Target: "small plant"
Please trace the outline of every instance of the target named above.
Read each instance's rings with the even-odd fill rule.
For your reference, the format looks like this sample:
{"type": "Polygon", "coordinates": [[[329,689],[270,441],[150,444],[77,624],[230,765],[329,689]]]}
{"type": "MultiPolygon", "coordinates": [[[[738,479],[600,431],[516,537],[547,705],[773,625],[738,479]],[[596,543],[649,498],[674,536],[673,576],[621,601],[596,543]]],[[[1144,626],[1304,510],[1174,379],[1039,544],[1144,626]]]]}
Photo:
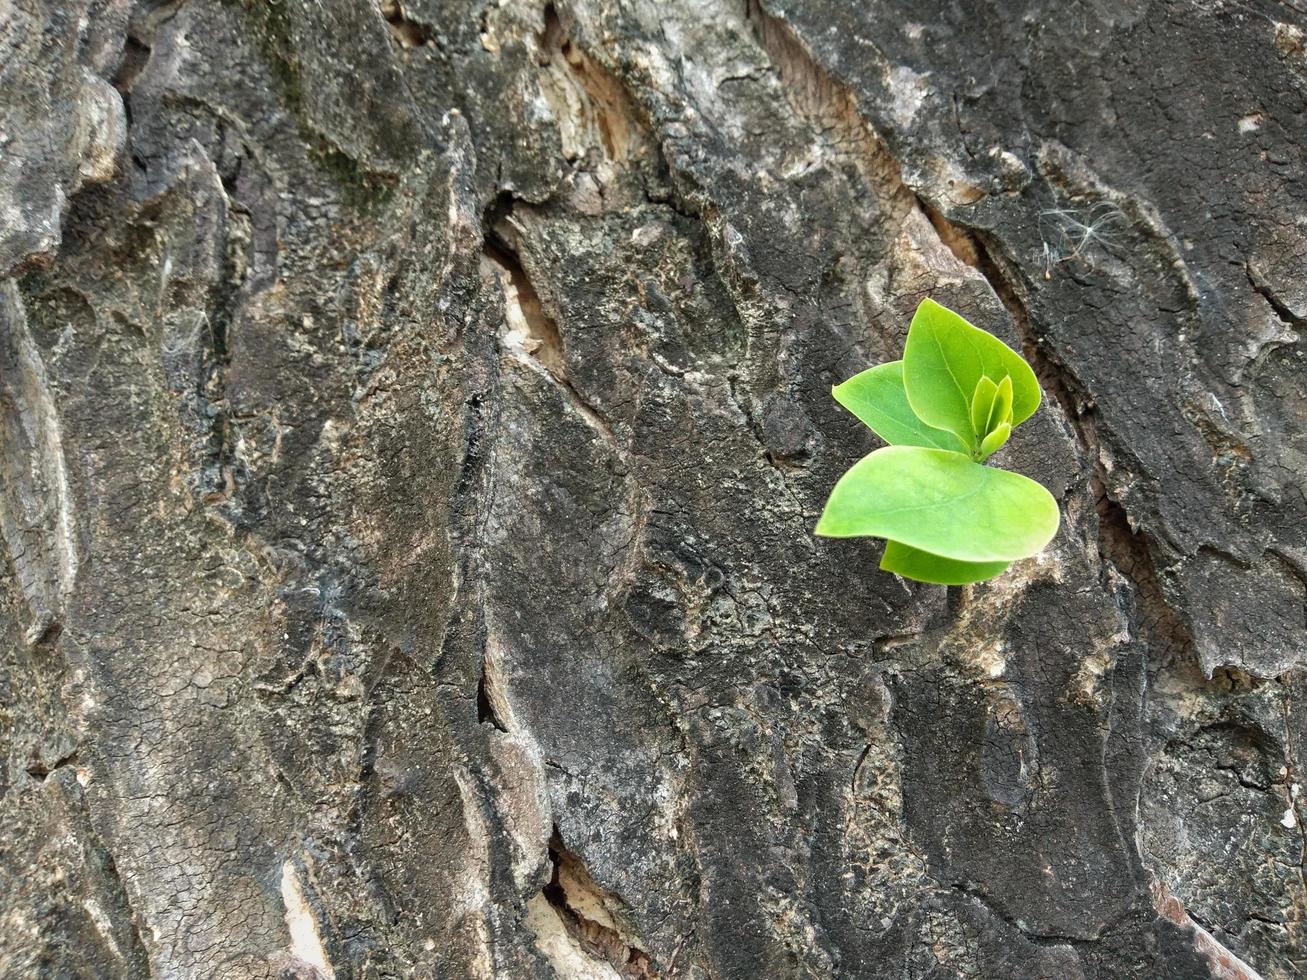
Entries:
{"type": "Polygon", "coordinates": [[[878,365],[833,388],[833,397],[889,444],[861,459],[835,484],[815,532],[828,537],[872,536],[887,539],[880,568],[918,581],[948,585],[972,583],[1000,574],[1015,560],[1035,555],[1055,536],[1059,525],[1059,509],[1047,489],[1022,475],[983,465],[1007,441],[1013,429],[1035,413],[1042,394],[1032,369],[1021,356],[993,336],[938,303],[924,299],[913,316],[902,360],[878,365]]]}

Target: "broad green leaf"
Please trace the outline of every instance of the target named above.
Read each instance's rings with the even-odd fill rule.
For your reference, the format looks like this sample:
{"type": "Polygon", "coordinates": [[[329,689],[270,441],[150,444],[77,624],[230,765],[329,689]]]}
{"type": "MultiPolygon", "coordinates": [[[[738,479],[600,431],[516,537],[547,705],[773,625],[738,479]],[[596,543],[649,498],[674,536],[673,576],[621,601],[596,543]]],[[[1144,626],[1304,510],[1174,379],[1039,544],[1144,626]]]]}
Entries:
{"type": "Polygon", "coordinates": [[[929,299],[923,299],[911,323],[903,357],[905,392],[914,413],[928,425],[953,431],[972,452],[985,433],[977,433],[970,414],[972,396],[980,379],[987,375],[992,379],[1010,376],[1012,380],[1013,427],[1032,415],[1040,402],[1041,392],[1032,369],[1017,353],[990,334],[973,326],[956,313],[929,299]]]}
{"type": "Polygon", "coordinates": [[[1013,427],[1007,422],[1001,422],[983,439],[980,447],[981,459],[986,459],[1004,445],[1010,436],[1013,427]]]}
{"type": "Polygon", "coordinates": [[[967,451],[951,432],[930,427],[917,418],[908,403],[903,385],[901,360],[882,364],[862,372],[832,389],[834,398],[890,445],[904,445],[943,449],[959,452],[967,451]]]}
{"type": "Polygon", "coordinates": [[[971,562],[1010,561],[1035,554],[1053,538],[1059,525],[1058,505],[1046,489],[1024,476],[973,462],[963,454],[917,447],[893,446],[875,451],[858,462],[836,483],[816,528],[816,534],[833,537],[870,536],[886,538],[948,558],[971,562]]]}
{"type": "Polygon", "coordinates": [[[1006,561],[978,562],[965,562],[947,558],[914,548],[897,541],[889,540],[886,546],[880,565],[881,569],[918,581],[943,585],[962,585],[981,581],[1002,573],[1011,565],[1006,561]]]}
{"type": "Polygon", "coordinates": [[[989,376],[983,376],[976,384],[970,403],[970,417],[973,429],[977,436],[982,436],[989,431],[989,421],[999,387],[989,376]]]}

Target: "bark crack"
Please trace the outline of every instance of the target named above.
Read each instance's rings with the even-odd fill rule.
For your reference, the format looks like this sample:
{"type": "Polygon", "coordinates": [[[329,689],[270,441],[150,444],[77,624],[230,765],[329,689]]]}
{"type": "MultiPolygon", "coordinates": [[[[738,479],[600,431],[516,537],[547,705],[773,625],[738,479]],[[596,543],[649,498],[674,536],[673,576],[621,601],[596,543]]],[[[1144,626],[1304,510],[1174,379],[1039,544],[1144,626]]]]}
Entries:
{"type": "Polygon", "coordinates": [[[1279,319],[1287,325],[1296,328],[1307,328],[1307,318],[1294,312],[1283,300],[1261,273],[1256,269],[1251,261],[1244,261],[1244,270],[1250,284],[1255,292],[1265,300],[1279,319]]]}
{"type": "Polygon", "coordinates": [[[632,980],[652,980],[660,975],[646,947],[621,924],[624,904],[618,896],[603,889],[594,879],[582,860],[565,846],[556,827],[547,848],[553,874],[542,893],[573,939],[590,957],[607,962],[620,977],[632,980]]]}
{"type": "Polygon", "coordinates": [[[610,604],[631,584],[637,574],[641,545],[647,524],[650,498],[638,477],[630,446],[621,443],[611,424],[588,396],[567,376],[565,341],[556,320],[545,307],[521,259],[516,242],[523,229],[513,219],[514,197],[506,192],[499,195],[483,216],[483,262],[496,276],[504,293],[506,329],[501,333],[501,346],[520,362],[533,366],[556,387],[567,405],[607,447],[615,460],[614,471],[628,486],[627,505],[632,528],[624,559],[619,563],[603,598],[610,604]]]}
{"type": "Polygon", "coordinates": [[[1098,942],[1116,920],[1130,913],[1125,913],[1103,923],[1092,937],[1081,937],[1051,933],[1037,933],[1031,931],[1021,923],[1019,919],[1006,910],[1001,902],[984,891],[973,882],[954,882],[952,888],[974,900],[987,911],[1018,932],[1029,941],[1038,946],[1091,945],[1098,942]]]}
{"type": "Polygon", "coordinates": [[[381,0],[380,8],[381,13],[394,40],[401,48],[430,47],[438,46],[433,29],[427,25],[411,18],[398,0],[381,0]]]}
{"type": "Polygon", "coordinates": [[[538,363],[563,394],[570,405],[583,420],[602,437],[621,459],[626,457],[607,421],[566,375],[565,344],[556,322],[545,310],[515,247],[509,242],[516,229],[512,223],[513,198],[502,193],[485,217],[483,255],[504,289],[507,332],[503,338],[509,351],[521,359],[538,363]]]}
{"type": "Polygon", "coordinates": [[[653,155],[654,142],[647,122],[621,81],[574,43],[553,2],[546,4],[543,14],[544,27],[538,38],[538,60],[541,71],[540,88],[553,113],[558,129],[564,157],[571,163],[584,164],[591,148],[597,149],[610,161],[621,166],[636,158],[653,155]]]}
{"type": "Polygon", "coordinates": [[[1164,883],[1156,882],[1152,887],[1153,905],[1159,915],[1178,926],[1192,930],[1194,949],[1207,960],[1211,967],[1213,976],[1228,980],[1262,980],[1261,975],[1217,940],[1186,908],[1181,900],[1170,893],[1164,883]]]}
{"type": "Polygon", "coordinates": [[[500,732],[509,733],[512,721],[512,713],[505,679],[502,674],[497,657],[493,656],[489,638],[483,644],[481,668],[477,686],[477,714],[479,723],[491,725],[500,732]]]}

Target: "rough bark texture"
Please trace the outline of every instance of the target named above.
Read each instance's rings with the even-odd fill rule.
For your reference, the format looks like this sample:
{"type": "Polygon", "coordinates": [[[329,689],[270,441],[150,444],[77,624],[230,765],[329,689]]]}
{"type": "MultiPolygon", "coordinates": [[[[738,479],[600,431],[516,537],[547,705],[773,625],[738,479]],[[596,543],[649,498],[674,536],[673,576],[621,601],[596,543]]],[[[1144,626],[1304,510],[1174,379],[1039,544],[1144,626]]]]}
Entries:
{"type": "Polygon", "coordinates": [[[990,4],[897,0],[246,0],[0,0],[0,747],[0,976],[9,977],[1109,978],[1302,976],[1307,969],[1302,766],[1307,764],[1307,367],[1302,329],[1307,320],[1307,14],[1297,4],[1040,0],[990,4]],[[829,398],[830,385],[899,350],[912,308],[928,293],[1023,348],[1045,384],[1046,404],[999,460],[1053,489],[1064,528],[1049,551],[988,584],[950,591],[877,573],[875,544],[813,539],[812,526],[832,483],[875,440],[829,398]]]}

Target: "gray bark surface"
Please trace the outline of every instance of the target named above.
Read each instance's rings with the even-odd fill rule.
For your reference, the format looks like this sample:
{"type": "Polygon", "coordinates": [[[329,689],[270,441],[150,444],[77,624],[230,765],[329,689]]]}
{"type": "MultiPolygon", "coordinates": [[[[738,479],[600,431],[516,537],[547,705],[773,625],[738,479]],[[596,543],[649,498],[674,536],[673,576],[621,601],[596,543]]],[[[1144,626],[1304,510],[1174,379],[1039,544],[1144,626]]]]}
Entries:
{"type": "Polygon", "coordinates": [[[1306,974],[1303,767],[1307,758],[1307,362],[1307,13],[1297,3],[869,0],[247,0],[0,0],[0,976],[215,978],[1292,978],[1306,974]],[[1061,502],[1064,526],[1049,550],[985,585],[947,590],[879,574],[874,543],[815,539],[811,530],[831,485],[876,440],[829,398],[830,385],[899,352],[913,308],[928,294],[1024,350],[1045,385],[1045,405],[995,461],[1042,481],[1061,502]]]}

